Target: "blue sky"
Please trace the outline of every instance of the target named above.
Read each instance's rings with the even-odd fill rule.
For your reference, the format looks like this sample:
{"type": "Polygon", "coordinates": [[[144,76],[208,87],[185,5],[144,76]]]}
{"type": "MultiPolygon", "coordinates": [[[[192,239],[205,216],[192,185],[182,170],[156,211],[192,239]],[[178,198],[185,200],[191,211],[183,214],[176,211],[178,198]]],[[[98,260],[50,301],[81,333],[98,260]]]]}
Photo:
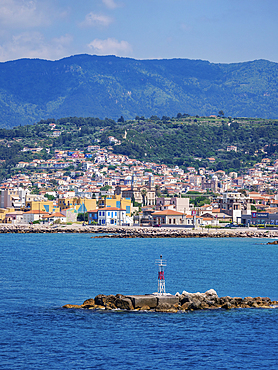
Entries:
{"type": "Polygon", "coordinates": [[[277,38],[278,34],[278,0],[78,0],[0,0],[0,61],[4,61],[25,58],[39,58],[53,60],[77,54],[114,55],[139,59],[183,58],[207,60],[216,63],[228,63],[262,59],[278,62],[277,38]]]}

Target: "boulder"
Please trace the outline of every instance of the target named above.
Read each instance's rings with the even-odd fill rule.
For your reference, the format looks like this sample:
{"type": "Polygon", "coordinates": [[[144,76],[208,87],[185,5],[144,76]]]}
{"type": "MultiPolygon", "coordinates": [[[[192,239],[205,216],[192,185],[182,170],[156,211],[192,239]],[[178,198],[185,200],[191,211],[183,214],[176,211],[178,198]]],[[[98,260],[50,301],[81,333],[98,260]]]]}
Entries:
{"type": "Polygon", "coordinates": [[[95,300],[92,298],[85,300],[82,305],[83,308],[88,308],[92,306],[95,306],[95,300]]]}
{"type": "Polygon", "coordinates": [[[142,311],[146,311],[151,309],[150,308],[148,305],[144,305],[138,310],[142,311]]]}
{"type": "Polygon", "coordinates": [[[230,302],[225,302],[222,306],[222,308],[226,309],[230,309],[234,307],[230,302]]]}
{"type": "Polygon", "coordinates": [[[189,308],[191,310],[196,310],[201,309],[201,301],[200,301],[196,299],[195,299],[190,303],[189,308]]]}
{"type": "Polygon", "coordinates": [[[118,308],[128,310],[133,310],[133,308],[131,300],[128,298],[117,298],[115,302],[115,306],[118,308]]]}
{"type": "Polygon", "coordinates": [[[97,305],[104,306],[107,298],[107,296],[103,294],[100,294],[98,295],[94,298],[96,306],[97,305]]]}
{"type": "Polygon", "coordinates": [[[117,298],[113,295],[110,295],[106,297],[105,302],[105,306],[110,306],[110,307],[114,306],[115,308],[115,303],[117,298]]]}
{"type": "Polygon", "coordinates": [[[189,310],[189,307],[191,303],[190,302],[186,302],[179,308],[182,310],[189,310]]]}
{"type": "Polygon", "coordinates": [[[218,297],[217,292],[213,289],[211,289],[207,291],[204,294],[205,298],[208,299],[212,300],[213,299],[217,299],[218,297]]]}
{"type": "Polygon", "coordinates": [[[63,308],[72,309],[77,309],[84,308],[80,305],[77,305],[67,304],[63,306],[63,308]]]}
{"type": "Polygon", "coordinates": [[[190,302],[190,300],[189,296],[185,296],[181,295],[180,298],[180,304],[183,305],[186,303],[190,302]]]}

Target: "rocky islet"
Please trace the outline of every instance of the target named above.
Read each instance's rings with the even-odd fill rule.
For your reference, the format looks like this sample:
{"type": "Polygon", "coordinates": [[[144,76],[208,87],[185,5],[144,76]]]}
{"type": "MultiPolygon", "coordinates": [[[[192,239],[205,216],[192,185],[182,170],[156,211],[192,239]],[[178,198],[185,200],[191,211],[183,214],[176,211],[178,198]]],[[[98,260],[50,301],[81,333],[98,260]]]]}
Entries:
{"type": "Polygon", "coordinates": [[[118,295],[108,295],[100,294],[93,298],[87,299],[80,305],[66,304],[62,308],[73,309],[106,310],[148,311],[153,312],[173,312],[171,313],[187,311],[223,309],[248,308],[278,308],[278,301],[273,301],[267,297],[244,297],[246,298],[225,296],[226,297],[219,297],[214,289],[210,289],[204,293],[191,293],[184,291],[181,294],[176,292],[175,296],[144,295],[140,296],[116,294],[118,295]]]}

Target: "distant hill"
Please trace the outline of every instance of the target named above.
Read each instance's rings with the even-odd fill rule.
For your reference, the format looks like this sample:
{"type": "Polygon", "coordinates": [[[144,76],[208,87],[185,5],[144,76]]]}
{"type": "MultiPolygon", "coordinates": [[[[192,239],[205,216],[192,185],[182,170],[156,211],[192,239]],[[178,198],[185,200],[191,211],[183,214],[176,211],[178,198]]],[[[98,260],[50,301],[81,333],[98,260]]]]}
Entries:
{"type": "Polygon", "coordinates": [[[225,64],[214,64],[206,61],[182,59],[160,60],[138,60],[108,56],[77,55],[56,61],[50,61],[35,59],[24,59],[0,63],[0,127],[10,127],[22,124],[34,123],[42,119],[74,116],[83,117],[93,116],[103,119],[107,117],[117,120],[121,116],[128,120],[139,116],[174,116],[179,112],[194,115],[204,115],[217,114],[221,109],[227,117],[251,117],[278,118],[278,64],[264,60],[241,63],[225,64]]]}

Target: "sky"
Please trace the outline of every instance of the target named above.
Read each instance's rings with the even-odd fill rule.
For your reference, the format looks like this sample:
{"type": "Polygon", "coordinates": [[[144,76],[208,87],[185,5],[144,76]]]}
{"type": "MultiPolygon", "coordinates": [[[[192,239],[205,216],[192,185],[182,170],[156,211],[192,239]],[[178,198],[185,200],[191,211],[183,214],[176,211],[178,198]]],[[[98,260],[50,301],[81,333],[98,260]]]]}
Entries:
{"type": "Polygon", "coordinates": [[[278,0],[78,0],[0,0],[0,62],[24,58],[35,58],[55,60],[77,54],[112,55],[137,59],[163,59],[182,58],[207,60],[214,63],[229,63],[249,61],[257,59],[266,59],[278,63],[278,49],[277,45],[278,35],[278,0]]]}

